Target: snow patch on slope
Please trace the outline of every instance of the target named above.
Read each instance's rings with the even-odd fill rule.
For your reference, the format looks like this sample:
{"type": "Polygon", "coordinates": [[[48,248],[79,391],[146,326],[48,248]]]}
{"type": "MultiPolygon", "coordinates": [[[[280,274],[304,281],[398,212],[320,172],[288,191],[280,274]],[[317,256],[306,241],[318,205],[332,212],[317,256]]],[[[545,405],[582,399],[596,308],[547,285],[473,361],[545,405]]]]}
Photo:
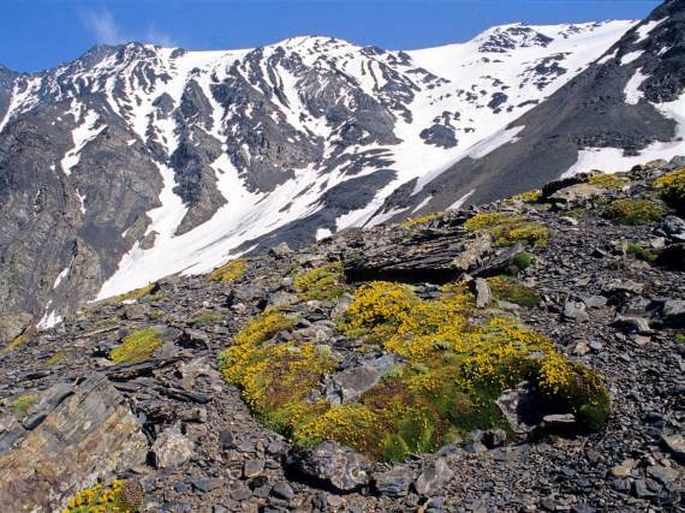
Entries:
{"type": "Polygon", "coordinates": [[[631,52],[622,56],[621,58],[620,65],[624,66],[629,64],[633,62],[642,56],[644,52],[643,50],[639,50],[637,51],[631,52]]]}
{"type": "Polygon", "coordinates": [[[468,199],[470,197],[476,192],[476,189],[473,189],[461,197],[446,209],[449,210],[457,210],[463,206],[464,204],[468,199]]]}
{"type": "Polygon", "coordinates": [[[679,99],[672,102],[657,104],[653,104],[663,115],[676,121],[677,127],[675,136],[672,141],[664,142],[657,141],[640,151],[638,156],[625,156],[623,149],[611,148],[587,148],[580,151],[577,162],[563,174],[561,178],[572,176],[576,174],[595,169],[610,173],[631,168],[636,165],[643,164],[652,160],[659,159],[669,160],[676,156],[685,155],[685,93],[679,99]]]}
{"type": "Polygon", "coordinates": [[[626,103],[632,105],[637,105],[643,97],[643,93],[638,89],[642,84],[649,76],[642,74],[642,70],[640,67],[635,73],[628,82],[624,90],[625,98],[626,103]]]}
{"type": "Polygon", "coordinates": [[[72,149],[67,151],[61,162],[61,166],[64,173],[69,177],[74,167],[80,162],[80,153],[88,143],[92,141],[106,128],[105,124],[98,125],[100,117],[95,111],[87,111],[84,116],[82,107],[80,117],[81,120],[77,127],[72,130],[71,134],[74,145],[72,149]]]}
{"type": "Polygon", "coordinates": [[[60,272],[55,281],[52,288],[55,289],[59,286],[62,281],[66,278],[70,271],[71,264],[64,269],[64,270],[60,272]]]}

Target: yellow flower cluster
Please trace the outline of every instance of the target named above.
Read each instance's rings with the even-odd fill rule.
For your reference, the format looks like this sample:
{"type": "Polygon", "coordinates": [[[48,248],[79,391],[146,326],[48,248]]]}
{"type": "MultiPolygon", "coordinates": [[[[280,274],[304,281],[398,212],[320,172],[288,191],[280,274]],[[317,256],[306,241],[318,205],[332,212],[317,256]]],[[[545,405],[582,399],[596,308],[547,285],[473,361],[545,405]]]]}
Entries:
{"type": "Polygon", "coordinates": [[[109,359],[118,364],[125,363],[139,362],[151,358],[154,353],[161,344],[161,340],[159,334],[155,328],[148,328],[147,329],[135,332],[125,337],[120,345],[109,352],[109,359]]]}
{"type": "Polygon", "coordinates": [[[608,416],[608,396],[600,380],[591,370],[572,364],[557,351],[553,342],[522,325],[516,318],[495,309],[488,310],[476,309],[474,298],[465,284],[451,284],[444,286],[438,299],[420,299],[410,285],[386,282],[370,282],[359,287],[336,329],[351,339],[361,339],[360,351],[372,344],[404,358],[386,377],[355,400],[341,405],[329,403],[317,390],[323,378],[337,370],[338,362],[334,349],[307,341],[275,340],[277,332],[292,328],[295,319],[281,310],[269,309],[253,318],[235,337],[235,345],[225,350],[218,360],[224,378],[241,388],[245,400],[264,422],[300,445],[310,445],[326,439],[335,439],[375,457],[394,460],[405,458],[409,453],[434,450],[460,434],[476,428],[485,429],[505,424],[494,402],[503,389],[516,385],[522,379],[532,380],[550,401],[564,400],[573,411],[584,412],[599,428],[608,416]]]}
{"type": "Polygon", "coordinates": [[[571,366],[567,359],[558,353],[549,353],[542,361],[540,365],[539,372],[538,384],[543,391],[552,394],[558,394],[567,388],[573,375],[571,366]]]}
{"type": "Polygon", "coordinates": [[[320,300],[331,300],[337,298],[345,292],[346,288],[343,282],[344,279],[342,263],[338,261],[323,266],[301,272],[296,275],[293,280],[293,288],[301,301],[320,300]]]}
{"type": "Polygon", "coordinates": [[[589,177],[587,181],[588,184],[607,189],[619,189],[631,182],[627,177],[618,174],[598,173],[589,177]]]}
{"type": "Polygon", "coordinates": [[[298,439],[306,443],[314,443],[321,440],[336,440],[346,445],[364,449],[370,439],[367,434],[370,430],[378,428],[378,414],[370,410],[367,406],[360,404],[346,404],[332,407],[322,414],[297,428],[296,435],[298,439]]]}
{"type": "Polygon", "coordinates": [[[470,218],[465,222],[464,227],[468,230],[474,232],[484,230],[490,233],[495,240],[495,243],[500,246],[505,246],[517,243],[523,243],[539,247],[545,247],[549,239],[549,229],[542,223],[529,221],[524,216],[498,212],[491,213],[480,213],[470,218]]]}
{"type": "Polygon", "coordinates": [[[677,170],[666,174],[655,180],[654,184],[655,188],[661,190],[662,198],[672,207],[682,213],[685,211],[685,168],[681,168],[677,170]]]}
{"type": "Polygon", "coordinates": [[[240,331],[235,337],[234,345],[221,352],[218,358],[219,366],[225,379],[231,384],[239,384],[243,377],[246,363],[250,361],[263,342],[267,341],[281,331],[291,328],[294,322],[293,318],[274,308],[269,308],[252,318],[240,331]]]}
{"type": "Polygon", "coordinates": [[[0,349],[0,356],[8,353],[14,350],[26,342],[29,338],[23,334],[13,338],[7,345],[0,349]]]}
{"type": "Polygon", "coordinates": [[[157,291],[158,287],[157,283],[151,283],[147,285],[133,290],[115,297],[111,301],[117,303],[121,303],[125,301],[139,300],[149,295],[153,294],[157,291]]]}
{"type": "Polygon", "coordinates": [[[524,203],[536,203],[540,198],[542,194],[541,189],[535,189],[529,191],[523,192],[512,196],[506,201],[509,205],[518,201],[524,203]]]}
{"type": "Polygon", "coordinates": [[[419,225],[424,224],[439,218],[443,216],[445,212],[435,212],[437,213],[432,213],[425,216],[420,217],[416,218],[410,218],[402,222],[402,226],[408,228],[419,225]]]}
{"type": "Polygon", "coordinates": [[[63,513],[135,513],[137,510],[137,505],[131,505],[126,495],[126,490],[127,482],[122,480],[115,480],[110,486],[106,486],[102,483],[98,483],[91,487],[77,493],[74,497],[70,499],[63,513]]]}
{"type": "Polygon", "coordinates": [[[219,282],[225,284],[233,281],[241,277],[245,274],[247,267],[247,261],[244,259],[235,259],[237,260],[230,261],[224,265],[212,271],[209,276],[209,280],[219,282]]]}

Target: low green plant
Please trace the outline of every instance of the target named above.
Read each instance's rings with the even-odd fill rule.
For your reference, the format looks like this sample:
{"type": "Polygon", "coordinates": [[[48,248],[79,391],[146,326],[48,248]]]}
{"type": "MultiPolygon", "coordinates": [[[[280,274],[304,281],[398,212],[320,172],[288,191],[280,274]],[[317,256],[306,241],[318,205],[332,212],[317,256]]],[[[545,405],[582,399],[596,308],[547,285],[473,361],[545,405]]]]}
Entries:
{"type": "Polygon", "coordinates": [[[302,271],[296,274],[293,280],[293,288],[301,301],[320,300],[332,300],[337,298],[345,292],[347,288],[344,283],[344,275],[342,263],[338,261],[311,269],[302,271]]]}
{"type": "Polygon", "coordinates": [[[599,173],[593,175],[588,178],[587,183],[593,185],[607,189],[620,189],[631,182],[627,177],[617,174],[599,173]]]}
{"type": "Polygon", "coordinates": [[[645,225],[659,220],[663,217],[664,213],[663,209],[660,204],[652,200],[640,199],[619,199],[610,202],[603,210],[602,215],[606,218],[617,224],[630,225],[645,225]]]}
{"type": "Polygon", "coordinates": [[[243,259],[236,259],[229,262],[211,272],[209,276],[209,280],[225,284],[229,283],[242,277],[245,273],[247,269],[247,260],[243,259]]]}
{"type": "Polygon", "coordinates": [[[488,280],[488,281],[493,294],[496,299],[510,302],[526,308],[533,308],[538,306],[541,300],[541,296],[534,288],[526,286],[515,280],[509,279],[505,277],[495,277],[488,280]]]}
{"type": "Polygon", "coordinates": [[[159,289],[159,288],[157,283],[150,283],[143,287],[138,288],[128,292],[117,296],[112,299],[113,302],[118,303],[122,303],[125,301],[138,301],[146,297],[154,295],[159,289]]]}
{"type": "Polygon", "coordinates": [[[628,242],[626,250],[627,254],[639,259],[647,262],[652,263],[657,260],[657,254],[652,250],[643,246],[633,242],[628,242]]]}
{"type": "Polygon", "coordinates": [[[120,345],[110,351],[108,358],[117,364],[140,362],[151,358],[156,350],[161,346],[161,339],[158,331],[154,328],[148,328],[143,330],[137,331],[125,337],[122,341],[120,345]]]}
{"type": "Polygon", "coordinates": [[[13,351],[19,347],[23,344],[28,340],[28,336],[24,333],[13,338],[10,342],[0,349],[0,356],[7,354],[13,351]]]}
{"type": "Polygon", "coordinates": [[[34,405],[38,398],[38,394],[28,393],[21,396],[17,398],[11,403],[9,408],[13,415],[17,417],[21,417],[26,414],[30,407],[34,405]]]}
{"type": "Polygon", "coordinates": [[[521,252],[514,257],[514,264],[518,271],[523,271],[530,267],[534,259],[534,255],[528,252],[521,252]]]}
{"type": "Polygon", "coordinates": [[[540,222],[533,222],[520,215],[498,212],[484,213],[477,214],[466,221],[464,227],[468,230],[474,232],[483,230],[489,232],[494,238],[496,245],[501,246],[507,246],[519,243],[525,244],[539,248],[544,247],[548,244],[549,236],[550,232],[546,225],[540,222]]]}
{"type": "Polygon", "coordinates": [[[45,360],[44,364],[46,368],[50,368],[65,360],[68,354],[64,351],[57,351],[45,360]]]}
{"type": "Polygon", "coordinates": [[[403,227],[410,228],[419,225],[426,224],[430,222],[443,216],[445,212],[436,212],[421,217],[415,218],[411,218],[407,219],[401,223],[403,227]]]}
{"type": "Polygon", "coordinates": [[[222,312],[214,310],[203,310],[194,314],[190,321],[194,326],[203,326],[209,324],[213,324],[219,322],[223,317],[222,312]]]}

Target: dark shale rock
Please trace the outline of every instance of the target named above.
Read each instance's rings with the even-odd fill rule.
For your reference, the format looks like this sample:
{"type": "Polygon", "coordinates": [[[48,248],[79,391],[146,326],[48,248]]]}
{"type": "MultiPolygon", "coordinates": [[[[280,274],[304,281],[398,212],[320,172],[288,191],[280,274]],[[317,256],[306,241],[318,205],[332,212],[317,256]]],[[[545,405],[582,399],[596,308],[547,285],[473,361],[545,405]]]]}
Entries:
{"type": "Polygon", "coordinates": [[[287,465],[303,479],[339,492],[351,492],[367,486],[370,482],[370,476],[372,465],[368,458],[346,447],[341,446],[335,442],[324,442],[311,449],[293,452],[288,457],[287,465]]]}

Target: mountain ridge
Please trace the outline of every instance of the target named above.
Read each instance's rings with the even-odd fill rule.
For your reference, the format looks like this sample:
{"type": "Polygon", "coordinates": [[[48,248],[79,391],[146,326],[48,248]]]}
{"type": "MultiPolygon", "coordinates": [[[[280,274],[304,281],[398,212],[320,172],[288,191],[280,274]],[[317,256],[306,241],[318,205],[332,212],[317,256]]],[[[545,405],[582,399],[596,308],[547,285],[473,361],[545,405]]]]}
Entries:
{"type": "MultiPolygon", "coordinates": [[[[200,53],[138,44],[95,48],[79,60],[42,75],[20,78],[0,126],[1,137],[12,141],[18,126],[51,135],[41,170],[13,204],[1,214],[13,220],[0,238],[7,247],[0,258],[4,262],[37,259],[41,262],[31,278],[9,269],[0,278],[0,288],[8,293],[1,310],[9,314],[29,313],[45,327],[80,305],[84,299],[121,293],[173,272],[201,272],[247,251],[263,251],[280,242],[307,243],[349,226],[381,222],[387,215],[377,215],[386,197],[409,179],[439,174],[469,148],[482,152],[505,143],[517,134],[496,135],[504,126],[550,95],[602,53],[634,21],[551,26],[546,28],[517,25],[495,28],[469,43],[457,45],[467,58],[454,55],[454,62],[469,71],[460,82],[439,76],[416,61],[426,51],[400,52],[357,46],[330,37],[288,39],[294,48],[277,44],[251,50],[200,53]],[[49,260],[37,252],[48,231],[26,232],[26,220],[39,219],[42,211],[26,199],[51,195],[53,190],[71,191],[53,199],[44,215],[63,217],[66,222],[54,232],[59,242],[49,260]],[[22,289],[36,290],[30,298],[22,289]],[[45,189],[39,182],[56,184],[45,189]]],[[[19,157],[21,144],[7,147],[0,165],[7,184],[23,183],[16,174],[42,160],[19,157]]]]}

